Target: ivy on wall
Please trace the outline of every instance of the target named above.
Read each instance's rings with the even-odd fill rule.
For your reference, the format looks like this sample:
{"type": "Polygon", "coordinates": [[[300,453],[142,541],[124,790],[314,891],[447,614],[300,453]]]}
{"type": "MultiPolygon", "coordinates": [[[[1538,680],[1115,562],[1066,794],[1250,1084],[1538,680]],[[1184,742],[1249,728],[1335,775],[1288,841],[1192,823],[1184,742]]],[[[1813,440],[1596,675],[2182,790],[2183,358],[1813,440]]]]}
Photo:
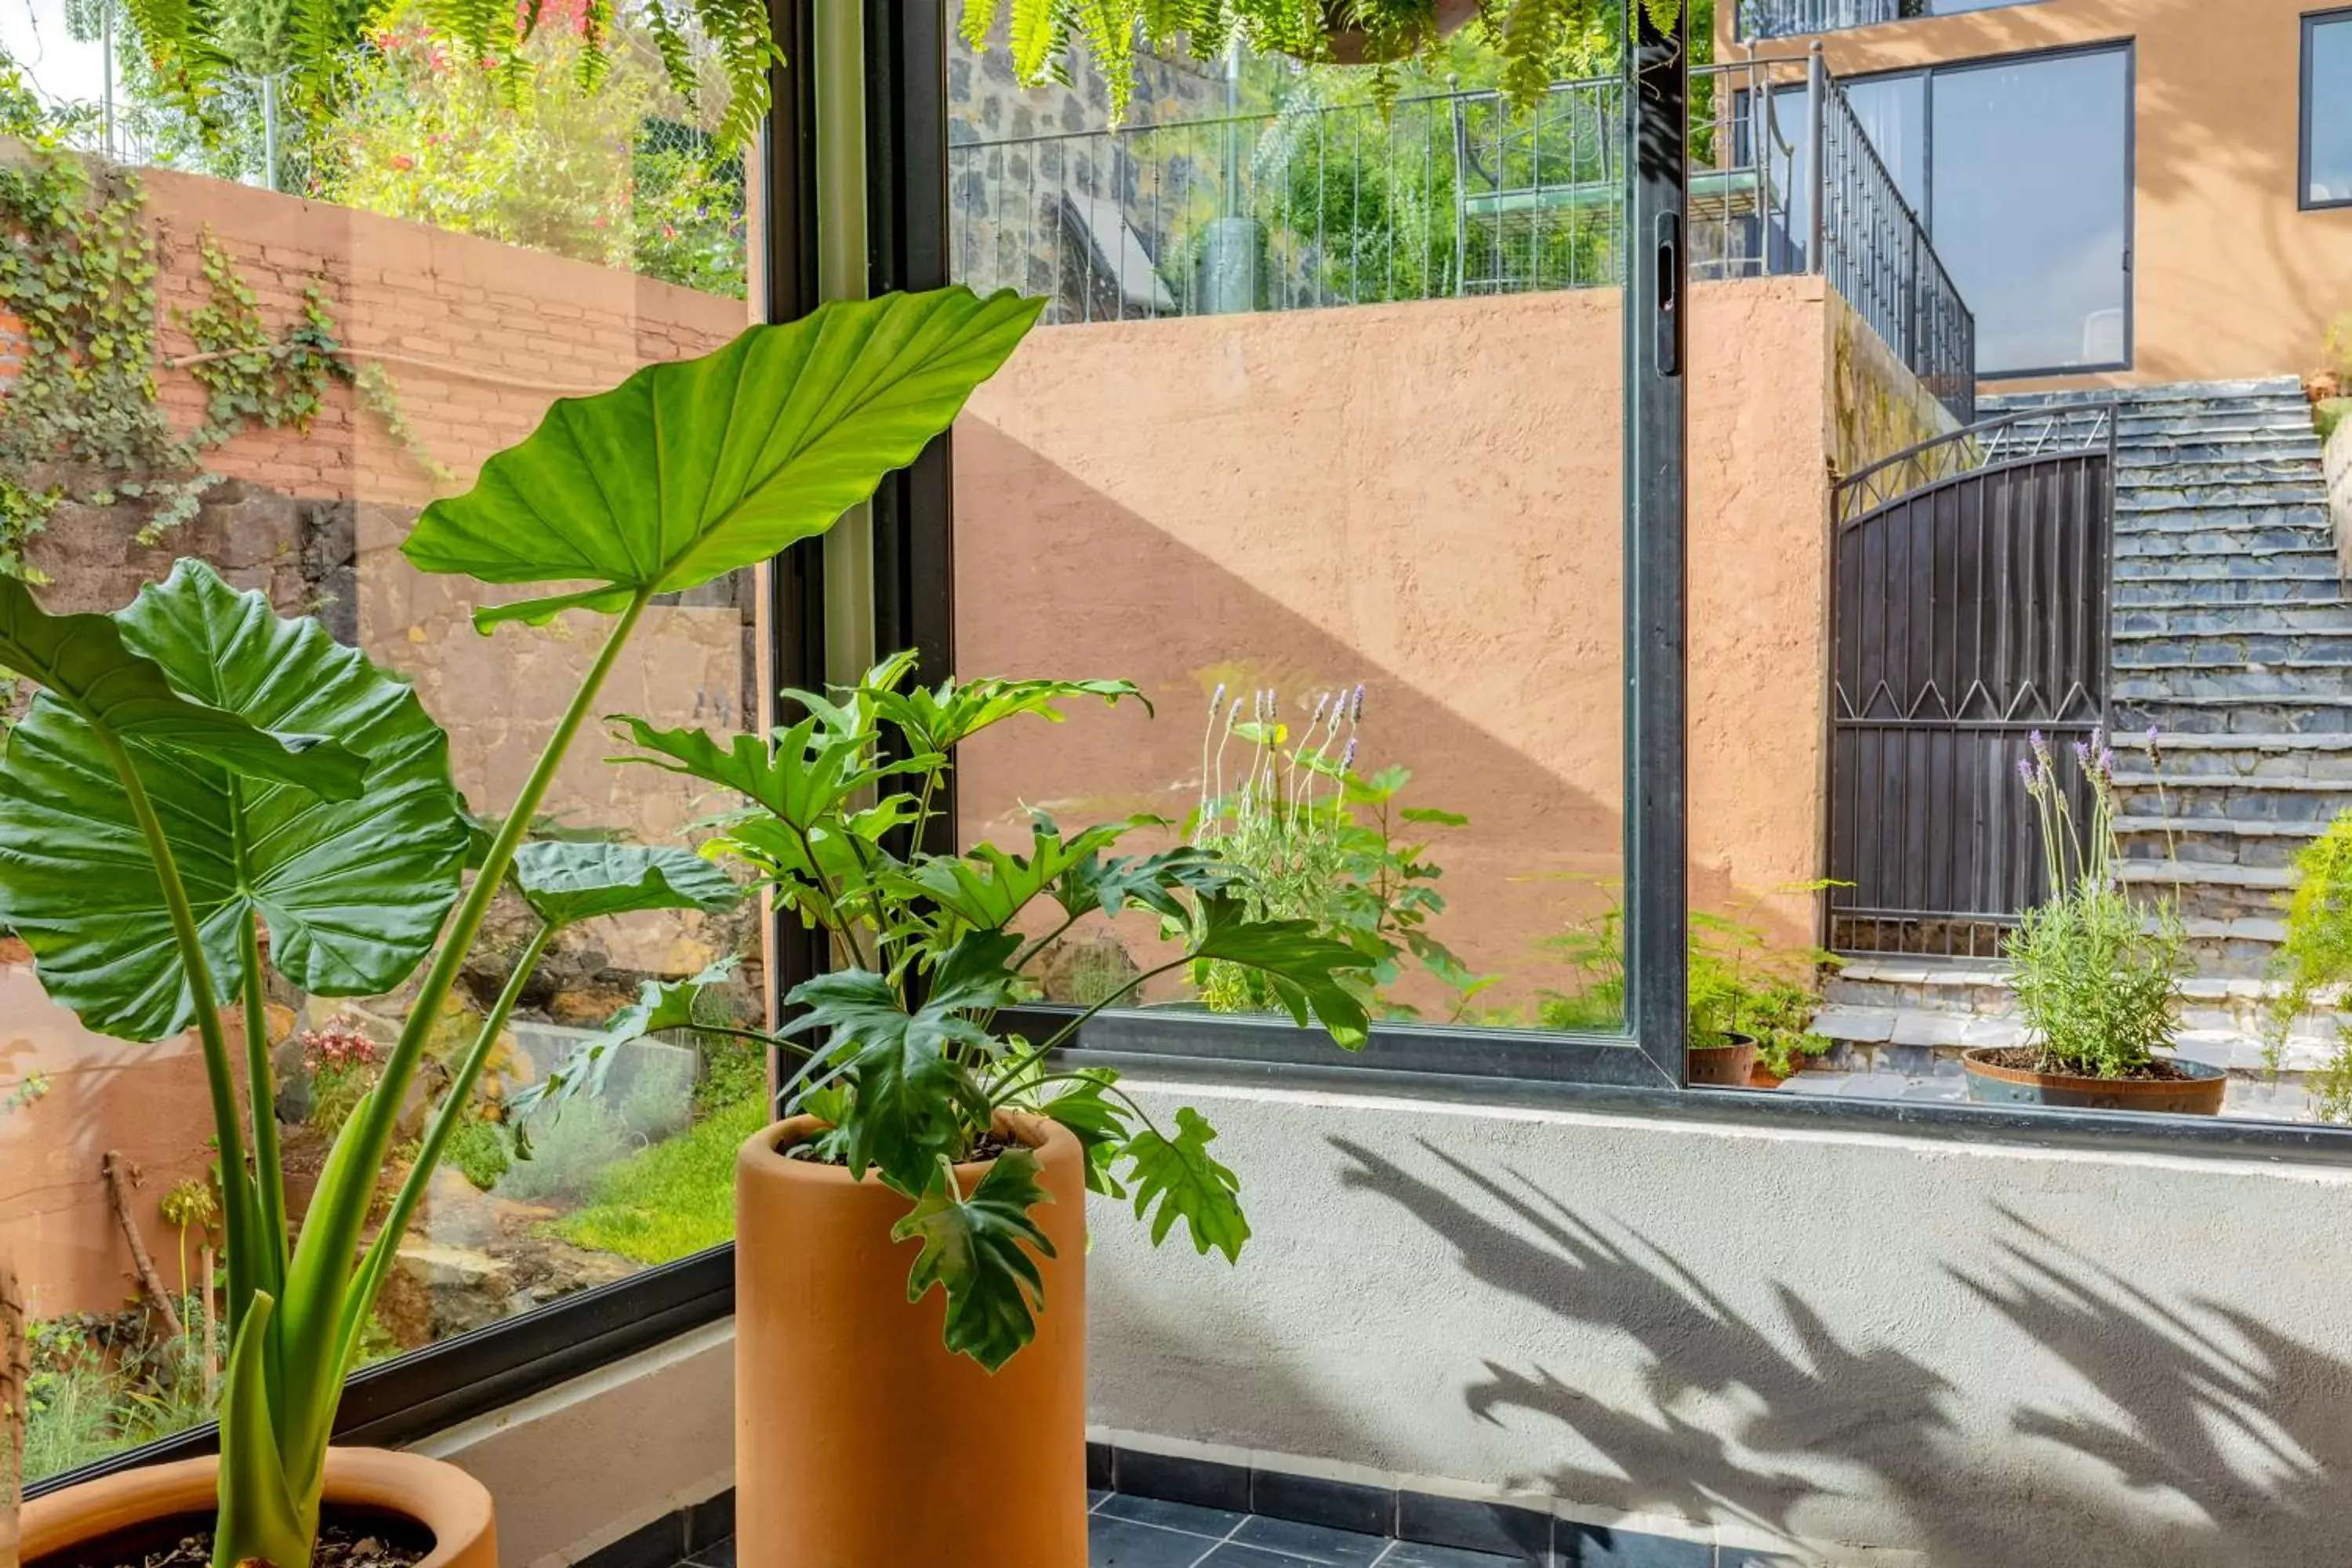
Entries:
{"type": "Polygon", "coordinates": [[[194,342],[194,353],[167,364],[186,371],[207,394],[203,421],[184,437],[173,429],[157,400],[157,260],[142,185],[131,170],[69,153],[54,144],[34,146],[23,159],[0,162],[0,310],[22,325],[24,353],[0,399],[0,573],[25,574],[26,542],[65,499],[108,506],[126,498],[151,505],[140,542],[150,543],[192,515],[218,476],[203,469],[201,456],[253,426],[308,431],[331,383],[342,382],[431,474],[446,477],[402,417],[395,392],[379,365],[355,366],[341,346],[328,302],[316,286],[307,290],[301,317],[281,333],[271,333],[229,255],[208,230],[198,238],[206,302],[174,314],[194,342]]]}

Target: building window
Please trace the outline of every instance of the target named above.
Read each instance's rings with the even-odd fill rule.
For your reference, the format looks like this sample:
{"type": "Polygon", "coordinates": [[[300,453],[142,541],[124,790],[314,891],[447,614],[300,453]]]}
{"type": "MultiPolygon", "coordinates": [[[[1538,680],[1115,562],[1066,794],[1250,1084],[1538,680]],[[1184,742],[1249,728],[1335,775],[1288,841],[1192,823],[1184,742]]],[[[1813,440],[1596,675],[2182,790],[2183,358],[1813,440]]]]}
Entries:
{"type": "Polygon", "coordinates": [[[2338,11],[2304,18],[2301,158],[2304,206],[2317,207],[2352,204],[2352,11],[2338,11]]]}
{"type": "Polygon", "coordinates": [[[1744,0],[1739,11],[1740,35],[1750,39],[1795,37],[1879,25],[1902,20],[1954,15],[2021,4],[2023,0],[1744,0]]]}

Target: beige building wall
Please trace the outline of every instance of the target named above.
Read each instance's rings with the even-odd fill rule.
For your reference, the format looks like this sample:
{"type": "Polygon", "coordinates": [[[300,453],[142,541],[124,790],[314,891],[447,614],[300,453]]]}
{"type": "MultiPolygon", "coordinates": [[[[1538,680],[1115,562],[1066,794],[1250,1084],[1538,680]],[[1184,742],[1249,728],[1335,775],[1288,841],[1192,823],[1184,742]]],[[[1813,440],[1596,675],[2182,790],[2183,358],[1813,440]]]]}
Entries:
{"type": "MultiPolygon", "coordinates": [[[[1202,720],[1213,688],[1277,686],[1287,697],[1361,680],[1370,687],[1361,768],[1403,763],[1415,773],[1406,801],[1467,814],[1470,827],[1435,836],[1449,909],[1439,931],[1474,967],[1510,977],[1487,999],[1518,1001],[1568,978],[1536,943],[1598,904],[1622,869],[1623,701],[1619,296],[1595,290],[1327,310],[1065,327],[1036,332],[973,401],[956,429],[958,669],[965,675],[1129,677],[1159,705],[1159,716],[1087,706],[1059,728],[1011,724],[968,747],[961,766],[964,836],[1024,843],[1023,809],[1045,805],[1066,826],[1150,809],[1181,820],[1201,792],[1202,720]]],[[[1692,879],[1697,901],[1717,910],[1760,898],[1782,938],[1809,935],[1812,900],[1777,890],[1818,875],[1823,720],[1824,541],[1829,469],[1916,439],[1929,414],[1901,371],[1815,278],[1698,286],[1692,323],[1692,879]]]]}
{"type": "MultiPolygon", "coordinates": [[[[1909,20],[1824,35],[1829,68],[1841,77],[2067,47],[2129,40],[2135,45],[2135,355],[2129,373],[2068,378],[2068,384],[2128,384],[2294,374],[2317,365],[2327,324],[2352,307],[2352,209],[2300,211],[2299,145],[2301,16],[2317,7],[2296,0],[2038,0],[1951,16],[1909,20]]],[[[1718,58],[1741,58],[1749,48],[1730,37],[1734,6],[1718,6],[1718,58]]],[[[1756,56],[1802,58],[1808,38],[1759,40],[1756,56]]]]}

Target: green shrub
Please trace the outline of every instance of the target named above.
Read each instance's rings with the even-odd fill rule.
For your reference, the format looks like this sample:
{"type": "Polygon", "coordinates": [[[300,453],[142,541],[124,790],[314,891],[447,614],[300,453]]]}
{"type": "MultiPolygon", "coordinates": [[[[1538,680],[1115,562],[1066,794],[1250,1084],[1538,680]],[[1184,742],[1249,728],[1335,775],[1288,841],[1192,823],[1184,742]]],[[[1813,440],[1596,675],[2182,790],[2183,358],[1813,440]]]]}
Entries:
{"type": "Polygon", "coordinates": [[[763,1099],[756,1096],[723,1109],[676,1138],[643,1149],[604,1170],[595,1180],[589,1204],[555,1223],[554,1234],[575,1245],[613,1252],[646,1265],[667,1262],[732,1238],[734,1228],[734,1166],[739,1149],[770,1120],[763,1099]]]}
{"type": "Polygon", "coordinates": [[[586,1198],[599,1173],[628,1154],[635,1142],[618,1110],[603,1100],[585,1098],[538,1110],[520,1125],[516,1159],[497,1184],[499,1194],[529,1204],[568,1204],[586,1198]]]}
{"type": "MultiPolygon", "coordinates": [[[[2296,857],[2295,879],[2286,912],[2286,935],[2273,959],[2273,975],[2281,983],[2272,1002],[2264,1048],[2275,1073],[2293,1020],[2314,1006],[2322,989],[2352,983],[2352,811],[2339,816],[2326,831],[2296,857]]],[[[2352,1029],[2339,1028],[2337,1048],[2311,1086],[2319,1116],[2330,1121],[2352,1121],[2352,1029]]]]}
{"type": "Polygon", "coordinates": [[[513,1164],[506,1139],[495,1122],[471,1118],[458,1124],[444,1151],[444,1159],[456,1167],[476,1189],[486,1192],[494,1188],[513,1164]]]}

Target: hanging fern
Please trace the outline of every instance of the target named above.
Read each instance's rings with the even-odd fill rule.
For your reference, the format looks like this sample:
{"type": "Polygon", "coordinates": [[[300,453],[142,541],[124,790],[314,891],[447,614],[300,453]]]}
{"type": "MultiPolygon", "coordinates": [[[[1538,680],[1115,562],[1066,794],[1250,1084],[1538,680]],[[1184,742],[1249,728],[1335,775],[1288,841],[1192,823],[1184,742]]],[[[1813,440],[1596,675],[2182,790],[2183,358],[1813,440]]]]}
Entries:
{"type": "MultiPolygon", "coordinates": [[[[1350,57],[1391,74],[1397,64],[1433,54],[1442,47],[1454,7],[1433,0],[963,0],[960,30],[968,46],[979,50],[1002,28],[1016,79],[1028,85],[1064,79],[1070,42],[1082,37],[1106,86],[1114,117],[1123,115],[1133,89],[1139,51],[1167,55],[1181,50],[1202,61],[1216,58],[1237,32],[1255,50],[1311,63],[1331,61],[1335,33],[1350,35],[1350,57]]],[[[1603,54],[1626,24],[1628,4],[1638,4],[1662,31],[1675,26],[1685,0],[1477,0],[1476,21],[1504,57],[1503,90],[1515,105],[1531,104],[1549,84],[1581,62],[1603,54]]]]}

